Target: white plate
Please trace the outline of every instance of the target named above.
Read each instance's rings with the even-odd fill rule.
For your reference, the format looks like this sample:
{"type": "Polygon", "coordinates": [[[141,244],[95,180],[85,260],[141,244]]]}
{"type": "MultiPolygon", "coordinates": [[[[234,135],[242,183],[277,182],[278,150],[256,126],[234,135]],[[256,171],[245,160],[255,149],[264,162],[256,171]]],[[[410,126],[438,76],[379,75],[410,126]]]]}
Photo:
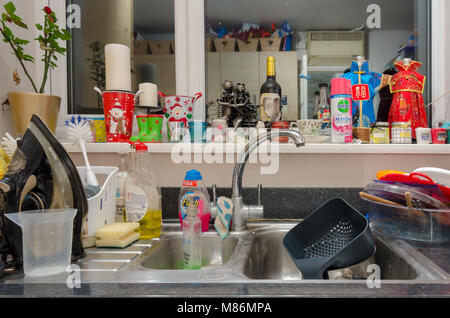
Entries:
{"type": "Polygon", "coordinates": [[[450,171],[445,169],[430,167],[424,167],[422,168],[417,169],[413,172],[417,173],[421,173],[428,176],[429,177],[435,182],[445,186],[450,186],[450,171]]]}
{"type": "Polygon", "coordinates": [[[317,144],[328,143],[331,141],[331,137],[327,136],[320,136],[308,135],[304,136],[307,144],[317,144]]]}

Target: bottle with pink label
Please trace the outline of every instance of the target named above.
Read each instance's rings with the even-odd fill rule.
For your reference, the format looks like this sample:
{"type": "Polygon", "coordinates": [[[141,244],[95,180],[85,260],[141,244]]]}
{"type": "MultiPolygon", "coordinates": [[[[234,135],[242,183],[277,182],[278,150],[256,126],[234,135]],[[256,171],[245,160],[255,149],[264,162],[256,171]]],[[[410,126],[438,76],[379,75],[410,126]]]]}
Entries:
{"type": "Polygon", "coordinates": [[[183,220],[187,214],[187,209],[189,205],[193,203],[196,207],[198,211],[197,215],[201,221],[202,232],[208,231],[209,224],[211,215],[210,208],[210,199],[209,194],[203,180],[202,176],[200,172],[196,170],[190,170],[186,172],[186,174],[180,192],[178,204],[179,206],[179,216],[181,225],[183,228],[183,220]]]}
{"type": "Polygon", "coordinates": [[[352,143],[353,139],[352,124],[352,93],[351,80],[343,78],[333,78],[331,81],[331,137],[332,143],[352,143]]]}

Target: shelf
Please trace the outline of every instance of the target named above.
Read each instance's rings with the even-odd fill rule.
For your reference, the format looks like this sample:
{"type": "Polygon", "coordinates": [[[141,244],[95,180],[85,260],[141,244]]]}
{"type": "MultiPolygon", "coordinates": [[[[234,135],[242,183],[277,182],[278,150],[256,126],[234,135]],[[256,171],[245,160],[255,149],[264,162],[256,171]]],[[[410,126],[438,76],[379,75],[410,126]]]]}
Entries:
{"type": "MultiPolygon", "coordinates": [[[[366,145],[351,144],[347,145],[337,144],[309,144],[303,147],[298,148],[293,144],[276,144],[272,145],[272,151],[278,151],[282,154],[405,154],[428,155],[435,155],[450,154],[450,145],[440,145],[434,144],[428,145],[406,144],[366,145]]],[[[172,144],[168,143],[154,144],[148,143],[149,152],[165,154],[164,153],[178,152],[183,153],[188,152],[197,153],[201,152],[208,153],[214,153],[218,152],[229,153],[240,153],[246,144],[215,144],[211,143],[207,144],[196,144],[182,143],[172,144]]],[[[88,153],[115,153],[126,152],[130,150],[130,145],[126,143],[91,143],[86,145],[88,153]]],[[[80,146],[67,143],[62,144],[69,153],[81,153],[80,146]]]]}

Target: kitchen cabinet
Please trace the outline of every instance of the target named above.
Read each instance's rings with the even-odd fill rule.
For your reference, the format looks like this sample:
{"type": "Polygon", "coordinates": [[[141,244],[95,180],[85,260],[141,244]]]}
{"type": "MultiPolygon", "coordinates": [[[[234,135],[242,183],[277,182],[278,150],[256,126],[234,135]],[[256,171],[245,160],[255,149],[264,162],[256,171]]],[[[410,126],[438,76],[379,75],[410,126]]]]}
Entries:
{"type": "MultiPolygon", "coordinates": [[[[206,93],[205,102],[216,102],[223,92],[222,84],[224,80],[230,80],[236,83],[245,83],[253,102],[254,100],[259,105],[260,92],[260,88],[266,79],[266,61],[268,56],[274,56],[276,60],[276,64],[277,80],[282,87],[282,93],[287,96],[288,107],[283,119],[294,120],[298,119],[299,109],[298,78],[298,61],[296,52],[292,51],[290,52],[208,52],[206,55],[206,93]]],[[[134,61],[135,69],[137,64],[150,63],[156,66],[158,89],[166,94],[176,94],[175,79],[175,57],[172,53],[165,55],[134,55],[134,61]]],[[[136,84],[140,75],[134,74],[136,84]]]]}
{"type": "Polygon", "coordinates": [[[266,81],[267,57],[274,56],[276,61],[277,82],[282,86],[282,94],[287,96],[288,108],[284,118],[288,120],[294,120],[298,119],[299,109],[298,103],[299,99],[298,88],[298,61],[296,52],[291,51],[289,52],[211,52],[207,54],[208,58],[207,71],[207,85],[209,85],[207,92],[207,101],[215,100],[220,97],[223,91],[222,84],[224,80],[230,80],[235,83],[238,82],[245,83],[253,102],[254,95],[257,104],[259,104],[260,94],[260,87],[266,81]],[[214,77],[210,77],[210,70],[213,70],[214,77]],[[218,62],[220,67],[216,66],[218,62]],[[219,76],[216,72],[220,72],[219,76]]]}

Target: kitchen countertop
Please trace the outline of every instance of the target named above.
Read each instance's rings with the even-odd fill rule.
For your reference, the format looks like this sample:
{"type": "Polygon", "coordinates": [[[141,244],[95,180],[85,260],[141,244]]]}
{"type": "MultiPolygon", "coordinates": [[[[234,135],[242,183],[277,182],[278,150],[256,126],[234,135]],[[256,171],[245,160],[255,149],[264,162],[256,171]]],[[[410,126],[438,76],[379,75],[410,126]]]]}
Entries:
{"type": "MultiPolygon", "coordinates": [[[[68,274],[56,275],[46,279],[28,279],[21,273],[12,274],[0,281],[0,295],[15,297],[176,297],[276,297],[398,297],[450,297],[450,249],[448,244],[440,245],[433,245],[413,242],[409,241],[408,244],[427,257],[439,267],[438,271],[442,279],[401,280],[381,280],[381,288],[368,288],[366,280],[338,281],[310,280],[285,281],[257,280],[248,280],[244,281],[231,279],[210,281],[206,280],[199,282],[176,282],[164,283],[144,276],[138,271],[128,271],[126,280],[122,270],[114,270],[107,272],[100,270],[93,275],[95,279],[85,284],[82,277],[80,288],[69,288],[66,283],[68,274]]],[[[134,257],[151,245],[151,242],[142,241],[129,247],[128,253],[136,253],[134,257]]],[[[111,268],[118,269],[117,265],[111,264],[111,268]]]]}
{"type": "MultiPolygon", "coordinates": [[[[287,144],[271,144],[279,153],[290,154],[337,154],[341,153],[346,154],[421,154],[425,153],[430,154],[450,154],[450,146],[447,144],[344,144],[308,144],[304,147],[297,148],[292,142],[287,144]]],[[[178,143],[158,143],[154,144],[150,143],[148,145],[150,153],[163,153],[180,152],[201,153],[205,152],[210,153],[218,151],[230,153],[240,153],[246,144],[222,143],[208,143],[204,144],[178,143]]],[[[89,143],[86,145],[88,153],[117,153],[129,151],[130,147],[129,143],[89,143]]],[[[81,152],[81,148],[73,143],[61,143],[69,153],[74,153],[81,152]]]]}

